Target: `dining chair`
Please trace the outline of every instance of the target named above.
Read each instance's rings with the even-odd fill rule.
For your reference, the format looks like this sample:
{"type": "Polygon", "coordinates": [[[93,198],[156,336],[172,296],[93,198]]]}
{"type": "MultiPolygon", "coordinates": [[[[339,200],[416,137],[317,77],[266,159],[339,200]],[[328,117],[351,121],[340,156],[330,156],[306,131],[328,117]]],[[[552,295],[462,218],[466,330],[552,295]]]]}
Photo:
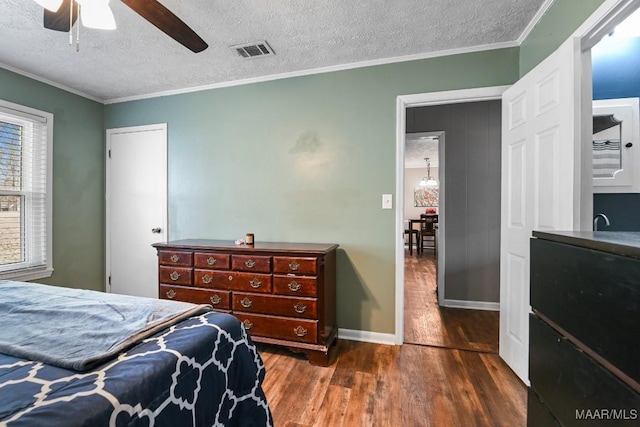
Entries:
{"type": "Polygon", "coordinates": [[[419,242],[420,248],[419,252],[423,252],[425,248],[426,249],[431,249],[436,250],[436,236],[434,224],[438,223],[438,215],[426,214],[421,214],[419,242]],[[426,242],[429,245],[425,245],[426,242]]]}
{"type": "Polygon", "coordinates": [[[408,239],[408,243],[409,255],[412,255],[413,250],[413,246],[415,243],[418,254],[420,254],[421,247],[420,244],[420,238],[419,236],[420,230],[416,229],[413,229],[405,228],[404,233],[405,237],[410,236],[411,238],[412,239],[408,239]]]}

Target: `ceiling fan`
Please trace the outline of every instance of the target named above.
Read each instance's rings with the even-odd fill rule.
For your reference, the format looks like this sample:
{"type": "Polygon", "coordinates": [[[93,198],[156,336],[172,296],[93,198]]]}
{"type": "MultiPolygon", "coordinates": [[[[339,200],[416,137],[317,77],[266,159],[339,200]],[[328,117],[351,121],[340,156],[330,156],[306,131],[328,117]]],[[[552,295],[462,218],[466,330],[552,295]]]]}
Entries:
{"type": "MultiPolygon", "coordinates": [[[[120,0],[126,5],[156,27],[175,40],[195,53],[201,52],[207,48],[208,44],[184,22],[159,2],[155,0],[120,0]]],[[[78,8],[73,7],[74,0],[34,0],[44,8],[44,28],[59,31],[69,31],[76,21],[78,16],[78,8]]],[[[80,13],[83,25],[88,27],[106,29],[115,29],[115,20],[108,4],[110,0],[75,0],[75,2],[81,6],[80,13]]]]}

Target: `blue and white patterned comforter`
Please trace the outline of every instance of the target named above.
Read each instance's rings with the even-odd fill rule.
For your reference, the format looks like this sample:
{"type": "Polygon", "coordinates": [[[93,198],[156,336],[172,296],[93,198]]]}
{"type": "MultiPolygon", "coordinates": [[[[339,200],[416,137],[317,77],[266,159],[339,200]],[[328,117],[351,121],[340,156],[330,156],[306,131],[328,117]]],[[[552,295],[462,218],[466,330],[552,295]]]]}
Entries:
{"type": "Polygon", "coordinates": [[[6,355],[0,353],[0,427],[37,426],[156,426],[186,427],[191,426],[270,426],[274,423],[261,385],[265,374],[264,364],[241,323],[232,315],[210,312],[183,321],[141,342],[116,358],[90,371],[79,372],[6,355]]]}

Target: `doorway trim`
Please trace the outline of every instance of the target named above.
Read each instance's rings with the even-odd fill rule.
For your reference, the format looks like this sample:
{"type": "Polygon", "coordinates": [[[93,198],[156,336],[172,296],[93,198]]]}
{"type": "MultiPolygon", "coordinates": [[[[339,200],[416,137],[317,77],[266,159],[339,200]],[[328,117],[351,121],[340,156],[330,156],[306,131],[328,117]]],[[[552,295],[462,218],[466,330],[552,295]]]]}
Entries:
{"type": "MultiPolygon", "coordinates": [[[[636,10],[640,8],[640,0],[606,0],[566,39],[579,38],[581,53],[581,62],[575,72],[582,72],[582,86],[579,90],[581,98],[593,100],[592,91],[592,72],[591,49],[604,37],[636,10]]],[[[578,183],[582,200],[579,222],[581,230],[591,230],[593,222],[593,198],[592,161],[591,150],[584,152],[580,166],[584,171],[589,171],[587,179],[587,172],[583,174],[582,182],[578,183]]],[[[580,123],[574,123],[583,144],[590,145],[592,141],[592,102],[582,102],[581,109],[578,113],[581,121],[580,123]]]]}
{"type": "MultiPolygon", "coordinates": [[[[404,263],[404,178],[406,131],[406,108],[485,101],[492,100],[500,100],[503,92],[510,86],[495,86],[489,87],[415,94],[398,96],[396,104],[396,227],[395,235],[396,243],[395,253],[396,257],[395,264],[396,269],[395,276],[395,345],[402,345],[404,337],[404,290],[405,286],[404,263]]],[[[439,303],[444,302],[444,269],[445,263],[444,238],[441,245],[439,242],[438,263],[438,275],[439,303]]],[[[446,147],[446,134],[439,144],[439,175],[442,185],[445,181],[445,166],[444,162],[446,147]]],[[[444,235],[446,223],[444,200],[444,196],[439,202],[439,225],[438,234],[444,235]]]]}

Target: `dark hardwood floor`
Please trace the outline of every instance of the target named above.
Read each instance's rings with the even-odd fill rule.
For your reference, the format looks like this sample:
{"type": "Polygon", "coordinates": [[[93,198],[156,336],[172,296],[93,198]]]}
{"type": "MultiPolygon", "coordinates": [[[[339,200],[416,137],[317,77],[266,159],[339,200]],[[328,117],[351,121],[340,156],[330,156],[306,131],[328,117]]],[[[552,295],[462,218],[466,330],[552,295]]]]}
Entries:
{"type": "Polygon", "coordinates": [[[259,349],[266,366],[267,375],[263,386],[273,415],[275,426],[281,427],[388,426],[470,426],[524,426],[526,422],[526,388],[495,352],[497,348],[497,320],[488,321],[479,313],[450,313],[446,310],[424,316],[417,315],[420,304],[431,304],[429,292],[424,292],[418,287],[425,280],[421,270],[435,268],[434,260],[406,258],[407,269],[414,271],[416,286],[407,286],[409,273],[406,274],[407,301],[416,307],[406,312],[413,325],[405,331],[413,330],[411,339],[424,341],[430,345],[405,344],[401,346],[390,346],[338,339],[335,360],[329,367],[311,366],[305,357],[275,346],[259,345],[259,349]],[[473,350],[462,350],[451,347],[469,348],[473,350]],[[438,338],[437,331],[443,336],[438,338]]]}
{"type": "Polygon", "coordinates": [[[263,386],[271,409],[275,425],[280,427],[389,426],[483,426],[524,426],[526,422],[526,388],[496,354],[405,344],[401,346],[390,346],[344,340],[339,340],[337,346],[337,360],[328,367],[311,366],[304,357],[274,346],[258,345],[266,367],[266,378],[263,386]]]}
{"type": "Polygon", "coordinates": [[[436,289],[436,262],[434,252],[425,250],[421,256],[405,254],[405,323],[404,342],[407,343],[498,353],[499,331],[499,312],[493,311],[460,309],[456,308],[443,308],[438,305],[436,289]]]}

